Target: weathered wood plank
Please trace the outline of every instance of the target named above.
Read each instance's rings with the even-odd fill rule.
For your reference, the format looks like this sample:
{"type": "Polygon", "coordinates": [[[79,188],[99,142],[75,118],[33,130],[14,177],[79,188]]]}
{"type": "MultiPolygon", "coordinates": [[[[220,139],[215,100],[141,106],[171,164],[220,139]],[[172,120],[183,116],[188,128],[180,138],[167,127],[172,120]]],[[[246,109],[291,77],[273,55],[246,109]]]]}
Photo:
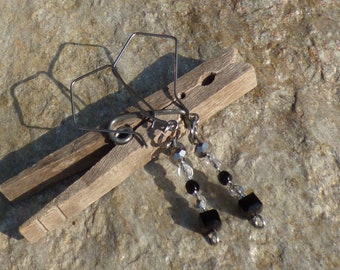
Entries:
{"type": "Polygon", "coordinates": [[[95,132],[89,132],[78,138],[69,144],[52,153],[29,168],[28,168],[0,185],[0,192],[10,201],[21,199],[30,195],[50,185],[87,169],[93,165],[112,148],[112,144],[101,133],[95,132]]]}
{"type": "MultiPolygon", "coordinates": [[[[85,174],[73,184],[69,188],[40,211],[23,224],[19,229],[22,235],[31,242],[37,241],[48,232],[62,225],[65,220],[78,214],[88,206],[118,185],[137,170],[141,168],[150,161],[152,153],[157,149],[150,144],[152,139],[148,135],[147,130],[143,127],[139,127],[137,131],[142,134],[149,147],[141,147],[136,140],[132,140],[130,143],[114,148],[85,174]]],[[[200,114],[201,122],[205,121],[232,102],[241,97],[256,86],[256,79],[255,72],[252,66],[243,62],[240,58],[236,50],[230,48],[226,53],[204,63],[192,71],[181,77],[178,81],[178,92],[184,97],[182,101],[191,110],[200,114]],[[215,74],[214,79],[211,83],[203,86],[202,81],[211,74],[215,74]]],[[[156,109],[168,108],[173,105],[169,104],[169,97],[164,97],[164,93],[157,92],[147,98],[148,102],[156,109]]]]}

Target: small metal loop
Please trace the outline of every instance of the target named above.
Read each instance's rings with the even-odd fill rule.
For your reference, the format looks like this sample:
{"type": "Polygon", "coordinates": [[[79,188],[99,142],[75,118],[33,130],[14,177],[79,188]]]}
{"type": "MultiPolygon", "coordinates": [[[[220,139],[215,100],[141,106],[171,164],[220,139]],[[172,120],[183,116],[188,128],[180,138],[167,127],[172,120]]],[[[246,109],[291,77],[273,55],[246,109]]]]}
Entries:
{"type": "Polygon", "coordinates": [[[260,215],[255,215],[255,216],[250,219],[252,220],[250,220],[253,226],[257,228],[264,228],[266,224],[266,223],[262,216],[260,215]]]}
{"type": "Polygon", "coordinates": [[[159,136],[157,141],[157,145],[165,149],[168,149],[173,143],[173,142],[177,140],[180,134],[180,130],[177,121],[173,120],[169,120],[171,121],[168,121],[168,124],[164,129],[159,136]],[[168,135],[167,137],[167,133],[171,133],[168,135]]]}
{"type": "Polygon", "coordinates": [[[208,238],[211,245],[217,245],[220,241],[218,234],[216,230],[214,230],[206,236],[208,237],[208,238]]]}
{"type": "MultiPolygon", "coordinates": [[[[109,133],[109,136],[112,141],[117,145],[123,145],[131,141],[134,136],[134,130],[129,126],[124,126],[120,127],[116,130],[109,133]]],[[[114,122],[113,120],[110,124],[109,128],[110,130],[112,126],[114,123],[114,122]],[[112,123],[113,121],[113,124],[112,123]]]]}
{"type": "Polygon", "coordinates": [[[135,112],[137,113],[128,113],[120,115],[114,118],[110,123],[107,130],[108,130],[110,139],[117,145],[122,145],[128,143],[137,133],[130,126],[126,125],[121,126],[117,128],[115,126],[121,121],[132,118],[142,118],[140,114],[141,113],[135,112]]]}
{"type": "Polygon", "coordinates": [[[199,123],[200,119],[199,115],[196,113],[190,113],[190,114],[189,118],[190,116],[190,121],[196,125],[199,123]]]}
{"type": "Polygon", "coordinates": [[[198,124],[200,119],[198,114],[194,113],[191,113],[189,116],[188,120],[187,118],[188,123],[186,123],[186,124],[190,130],[189,133],[189,142],[195,145],[200,144],[202,141],[199,139],[198,134],[198,124]]]}

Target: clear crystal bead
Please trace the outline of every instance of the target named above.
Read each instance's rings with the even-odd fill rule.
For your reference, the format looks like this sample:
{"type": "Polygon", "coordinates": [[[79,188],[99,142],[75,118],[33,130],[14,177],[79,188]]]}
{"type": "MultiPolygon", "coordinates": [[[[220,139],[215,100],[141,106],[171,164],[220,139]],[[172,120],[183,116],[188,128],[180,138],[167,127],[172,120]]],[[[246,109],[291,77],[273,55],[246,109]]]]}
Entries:
{"type": "Polygon", "coordinates": [[[187,160],[181,160],[180,164],[178,168],[178,175],[181,177],[183,175],[188,179],[192,179],[193,177],[194,172],[193,167],[189,164],[187,160]]]}
{"type": "Polygon", "coordinates": [[[229,182],[226,186],[226,187],[228,190],[232,190],[234,186],[233,182],[229,182]]]}
{"type": "Polygon", "coordinates": [[[208,164],[212,165],[216,170],[221,171],[222,162],[213,155],[209,154],[206,155],[207,157],[208,164]]]}
{"type": "Polygon", "coordinates": [[[240,199],[244,197],[245,195],[243,187],[238,185],[234,185],[230,190],[230,192],[231,196],[237,199],[240,199]]]}
{"type": "Polygon", "coordinates": [[[200,211],[206,211],[208,207],[206,198],[202,195],[196,193],[197,200],[196,201],[196,208],[200,211]]]}

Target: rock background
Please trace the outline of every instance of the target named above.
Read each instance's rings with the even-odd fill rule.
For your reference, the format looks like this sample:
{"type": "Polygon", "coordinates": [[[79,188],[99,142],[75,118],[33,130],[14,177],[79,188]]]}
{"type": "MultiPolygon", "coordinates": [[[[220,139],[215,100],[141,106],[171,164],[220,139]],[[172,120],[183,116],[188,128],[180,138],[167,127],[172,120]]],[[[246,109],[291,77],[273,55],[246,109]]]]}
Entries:
{"type": "MultiPolygon", "coordinates": [[[[244,59],[255,67],[259,86],[246,96],[219,113],[201,128],[201,134],[214,145],[214,152],[234,174],[235,182],[254,190],[264,203],[263,215],[268,223],[264,230],[257,230],[238,216],[235,205],[215,181],[215,171],[203,167],[199,160],[192,158],[196,170],[196,176],[212,205],[219,210],[223,223],[220,233],[222,243],[216,247],[210,246],[197,231],[192,198],[186,195],[182,179],[177,176],[176,168],[162,155],[86,210],[80,215],[36,244],[30,244],[17,233],[18,226],[68,185],[67,181],[23,202],[10,204],[3,198],[0,202],[0,263],[2,269],[340,269],[340,215],[339,211],[340,191],[340,83],[340,7],[336,0],[324,1],[172,1],[157,1],[25,1],[9,1],[2,3],[0,22],[1,47],[0,78],[0,115],[2,131],[0,135],[0,182],[4,181],[79,135],[70,122],[69,85],[72,79],[114,59],[128,37],[134,31],[172,34],[180,40],[181,73],[188,71],[201,61],[217,55],[230,46],[237,48],[244,59]]],[[[142,60],[126,60],[131,80],[139,87],[147,82],[148,91],[156,91],[160,82],[146,71],[148,51],[137,51],[142,60]]]]}

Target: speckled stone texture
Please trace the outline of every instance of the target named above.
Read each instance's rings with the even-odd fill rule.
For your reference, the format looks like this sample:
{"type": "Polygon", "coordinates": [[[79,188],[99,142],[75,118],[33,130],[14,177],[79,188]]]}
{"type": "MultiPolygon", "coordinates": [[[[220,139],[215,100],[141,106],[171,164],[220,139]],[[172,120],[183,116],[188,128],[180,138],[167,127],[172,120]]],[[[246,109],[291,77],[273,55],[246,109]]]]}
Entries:
{"type": "MultiPolygon", "coordinates": [[[[216,247],[210,246],[198,232],[197,217],[193,198],[185,192],[184,179],[177,175],[177,167],[164,155],[160,155],[77,217],[35,244],[30,244],[17,233],[18,226],[64,189],[74,178],[64,182],[22,202],[11,204],[4,199],[0,199],[0,269],[340,269],[340,169],[340,32],[340,6],[337,0],[321,1],[237,1],[15,1],[2,2],[0,21],[0,117],[1,121],[0,144],[0,182],[4,181],[81,134],[73,128],[70,120],[69,85],[72,79],[114,59],[128,37],[134,31],[174,34],[180,40],[180,74],[186,72],[204,60],[221,53],[230,46],[237,48],[244,59],[255,67],[259,84],[253,91],[218,114],[200,128],[200,134],[211,144],[214,155],[223,161],[223,167],[233,173],[235,183],[241,184],[249,194],[253,189],[264,205],[262,214],[268,224],[261,230],[255,229],[248,221],[241,218],[236,203],[217,181],[216,172],[194,156],[188,146],[189,156],[196,170],[195,176],[211,205],[219,211],[223,223],[219,235],[222,242],[216,247]]],[[[154,76],[148,62],[149,51],[141,48],[134,53],[128,53],[124,63],[131,85],[144,88],[144,96],[160,87],[159,76],[154,76]]],[[[123,107],[130,100],[126,96],[116,95],[123,107]]],[[[101,98],[99,91],[87,99],[93,102],[101,98]]],[[[98,107],[91,107],[94,112],[98,112],[98,107]]]]}

